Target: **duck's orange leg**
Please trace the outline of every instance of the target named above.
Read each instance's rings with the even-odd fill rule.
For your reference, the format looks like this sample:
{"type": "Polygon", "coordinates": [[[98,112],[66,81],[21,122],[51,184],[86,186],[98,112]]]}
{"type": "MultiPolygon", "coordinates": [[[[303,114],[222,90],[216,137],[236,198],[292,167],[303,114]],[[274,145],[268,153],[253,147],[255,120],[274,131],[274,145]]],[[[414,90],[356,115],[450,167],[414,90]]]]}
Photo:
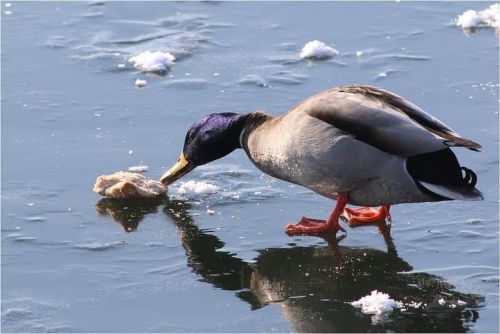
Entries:
{"type": "Polygon", "coordinates": [[[344,208],[343,215],[347,220],[349,225],[352,227],[356,227],[362,225],[383,221],[386,219],[391,222],[390,207],[389,205],[383,205],[377,210],[369,207],[365,207],[356,209],[344,208]]]}
{"type": "Polygon", "coordinates": [[[327,221],[314,219],[303,217],[298,224],[289,224],[285,226],[285,230],[286,234],[290,236],[301,235],[319,235],[327,233],[335,233],[339,230],[345,232],[344,228],[339,225],[339,219],[344,210],[347,203],[347,194],[339,194],[337,198],[337,202],[327,221]]]}

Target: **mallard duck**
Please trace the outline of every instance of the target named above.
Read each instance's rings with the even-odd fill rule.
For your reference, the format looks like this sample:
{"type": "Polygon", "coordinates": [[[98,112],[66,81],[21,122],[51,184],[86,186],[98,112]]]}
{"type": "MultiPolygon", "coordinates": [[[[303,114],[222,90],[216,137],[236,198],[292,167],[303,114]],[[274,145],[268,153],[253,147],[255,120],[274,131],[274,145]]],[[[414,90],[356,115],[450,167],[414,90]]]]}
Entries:
{"type": "Polygon", "coordinates": [[[275,116],[259,111],[243,115],[232,113],[215,113],[204,117],[190,128],[186,135],[183,149],[176,164],[159,179],[165,186],[172,183],[196,167],[220,158],[239,148],[243,149],[255,166],[263,172],[277,178],[306,187],[319,194],[337,201],[327,221],[303,217],[297,224],[290,224],[285,227],[287,235],[310,234],[320,234],[345,230],[339,225],[339,219],[342,215],[351,226],[390,219],[390,205],[396,204],[450,200],[483,200],[481,192],[475,188],[477,177],[473,171],[460,165],[450,147],[464,147],[478,152],[482,145],[462,137],[443,123],[407,100],[386,90],[364,85],[348,85],[329,89],[304,100],[282,116],[275,116]],[[356,209],[346,208],[347,203],[363,207],[356,209]],[[380,206],[377,210],[370,207],[380,206]]]}

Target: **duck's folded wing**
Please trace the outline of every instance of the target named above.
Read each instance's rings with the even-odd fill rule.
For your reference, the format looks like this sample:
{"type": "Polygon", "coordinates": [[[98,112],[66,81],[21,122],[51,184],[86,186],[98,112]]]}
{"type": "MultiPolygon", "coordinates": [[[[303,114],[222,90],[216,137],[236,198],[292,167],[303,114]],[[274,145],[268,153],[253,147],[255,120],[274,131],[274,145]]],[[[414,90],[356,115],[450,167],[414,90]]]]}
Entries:
{"type": "Polygon", "coordinates": [[[342,130],[358,139],[389,153],[401,155],[406,157],[440,150],[452,146],[459,146],[468,148],[472,150],[479,150],[482,146],[472,141],[464,138],[435,118],[405,99],[387,91],[374,87],[358,85],[352,85],[335,88],[321,93],[306,100],[297,106],[294,111],[303,112],[342,130]]]}

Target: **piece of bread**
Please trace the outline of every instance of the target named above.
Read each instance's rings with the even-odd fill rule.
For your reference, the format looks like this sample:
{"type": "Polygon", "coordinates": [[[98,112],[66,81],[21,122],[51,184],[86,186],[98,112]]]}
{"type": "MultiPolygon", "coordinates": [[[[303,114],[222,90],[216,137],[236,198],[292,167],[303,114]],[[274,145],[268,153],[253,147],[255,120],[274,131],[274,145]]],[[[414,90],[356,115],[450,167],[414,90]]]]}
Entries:
{"type": "Polygon", "coordinates": [[[166,193],[167,189],[165,186],[158,181],[148,179],[142,175],[137,173],[125,172],[120,171],[110,175],[103,175],[98,177],[94,186],[93,191],[103,196],[110,198],[149,198],[158,196],[166,193]]]}

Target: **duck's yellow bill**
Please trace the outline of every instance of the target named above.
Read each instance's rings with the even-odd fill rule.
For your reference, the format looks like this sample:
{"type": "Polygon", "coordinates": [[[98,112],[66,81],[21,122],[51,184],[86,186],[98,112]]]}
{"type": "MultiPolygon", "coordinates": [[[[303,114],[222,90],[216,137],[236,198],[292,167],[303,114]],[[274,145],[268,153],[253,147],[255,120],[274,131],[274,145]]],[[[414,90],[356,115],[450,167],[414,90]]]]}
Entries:
{"type": "Polygon", "coordinates": [[[168,185],[174,182],[190,171],[195,167],[185,159],[183,152],[181,152],[180,156],[176,164],[172,167],[161,177],[160,182],[165,185],[168,185]]]}

